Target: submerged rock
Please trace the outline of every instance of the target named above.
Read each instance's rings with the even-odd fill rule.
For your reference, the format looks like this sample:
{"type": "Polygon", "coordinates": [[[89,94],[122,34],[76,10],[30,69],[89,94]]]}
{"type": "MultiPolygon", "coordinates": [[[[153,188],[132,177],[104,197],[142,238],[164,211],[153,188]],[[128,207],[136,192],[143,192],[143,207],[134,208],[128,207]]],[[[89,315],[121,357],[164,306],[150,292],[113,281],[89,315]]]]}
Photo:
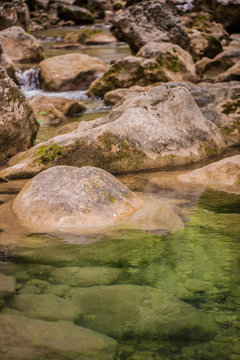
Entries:
{"type": "Polygon", "coordinates": [[[142,46],[149,42],[171,42],[180,45],[183,49],[187,49],[189,46],[189,38],[185,29],[180,19],[177,15],[175,9],[171,6],[162,3],[156,0],[151,1],[144,1],[139,4],[135,4],[127,8],[121,13],[113,18],[111,21],[113,25],[113,33],[119,40],[127,42],[133,51],[137,52],[142,46]]]}
{"type": "Polygon", "coordinates": [[[232,186],[233,185],[240,186],[240,154],[235,156],[226,158],[193,171],[189,173],[180,175],[178,179],[183,182],[192,182],[207,185],[228,185],[232,186]]]}
{"type": "Polygon", "coordinates": [[[31,147],[34,139],[38,130],[38,126],[34,114],[25,97],[20,91],[17,86],[8,76],[5,70],[0,66],[0,119],[1,117],[0,126],[0,163],[9,157],[14,155],[18,152],[23,151],[31,147]]]}
{"type": "Polygon", "coordinates": [[[98,266],[98,267],[91,266],[93,267],[85,267],[81,268],[77,267],[70,267],[58,268],[53,271],[50,276],[49,281],[56,284],[62,284],[72,286],[87,287],[97,285],[105,285],[110,284],[116,281],[122,270],[116,268],[102,267],[98,266]]]}
{"type": "Polygon", "coordinates": [[[179,87],[172,88],[165,85],[160,85],[148,89],[142,93],[133,96],[116,106],[107,117],[89,122],[81,122],[77,131],[67,134],[58,136],[42,144],[37,145],[30,151],[22,155],[22,161],[14,166],[0,172],[0,176],[14,177],[31,176],[51,166],[63,164],[78,166],[92,165],[100,167],[113,173],[120,173],[126,171],[130,171],[160,168],[170,166],[176,166],[193,163],[224,150],[226,146],[224,137],[216,125],[206,119],[202,114],[187,88],[179,87]]]}
{"type": "Polygon", "coordinates": [[[125,285],[114,285],[112,286],[100,286],[81,289],[76,289],[72,298],[72,302],[82,310],[82,314],[76,322],[81,325],[117,338],[151,338],[154,336],[166,336],[189,339],[210,339],[215,333],[217,328],[211,317],[203,314],[198,310],[193,307],[162,291],[147,286],[125,285]]]}
{"type": "Polygon", "coordinates": [[[45,60],[40,63],[41,73],[41,77],[44,89],[55,91],[82,90],[87,89],[91,82],[96,79],[98,75],[107,70],[106,66],[100,59],[83,54],[77,53],[70,54],[62,55],[52,57],[45,60]]]}
{"type": "Polygon", "coordinates": [[[42,46],[40,42],[35,39],[35,37],[25,32],[22,28],[17,26],[14,26],[1,31],[0,32],[0,41],[4,52],[9,56],[11,60],[18,62],[37,62],[43,59],[42,46]]]}
{"type": "Polygon", "coordinates": [[[83,167],[80,169],[73,167],[59,166],[47,170],[38,175],[26,185],[15,199],[13,205],[13,211],[22,222],[26,226],[43,231],[42,229],[60,231],[78,231],[85,230],[89,231],[114,225],[120,222],[130,215],[144,204],[142,200],[119,181],[110,174],[103,170],[92,167],[83,167]]]}
{"type": "Polygon", "coordinates": [[[81,313],[78,307],[70,302],[70,301],[51,294],[38,295],[32,294],[22,294],[20,295],[16,295],[11,298],[9,305],[16,310],[20,311],[25,316],[32,318],[51,321],[66,320],[70,321],[74,321],[81,313]]]}
{"type": "Polygon", "coordinates": [[[15,290],[15,281],[14,277],[5,275],[0,273],[0,308],[1,306],[1,301],[5,298],[13,294],[14,294],[15,290]]]}
{"type": "Polygon", "coordinates": [[[116,341],[104,335],[75,325],[70,322],[60,321],[62,322],[55,322],[29,319],[22,316],[4,315],[0,315],[0,337],[1,349],[6,349],[6,351],[1,351],[1,355],[2,359],[7,360],[19,359],[24,360],[36,360],[50,358],[63,358],[66,360],[72,360],[74,358],[81,360],[97,360],[112,360],[116,359],[118,351],[116,341]]]}

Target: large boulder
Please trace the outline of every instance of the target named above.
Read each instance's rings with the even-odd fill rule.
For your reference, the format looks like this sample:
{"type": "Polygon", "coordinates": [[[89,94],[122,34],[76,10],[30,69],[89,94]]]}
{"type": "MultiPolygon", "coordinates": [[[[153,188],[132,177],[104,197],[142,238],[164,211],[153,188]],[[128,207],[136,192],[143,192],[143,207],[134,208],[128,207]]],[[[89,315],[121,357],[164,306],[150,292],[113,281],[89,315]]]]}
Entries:
{"type": "Polygon", "coordinates": [[[145,1],[131,6],[112,19],[113,29],[113,33],[119,40],[127,42],[135,53],[144,45],[149,42],[171,42],[179,45],[184,49],[188,49],[189,45],[189,37],[181,21],[173,7],[155,0],[145,1]]]}
{"type": "Polygon", "coordinates": [[[80,89],[82,90],[87,88],[90,84],[98,75],[107,70],[106,66],[100,59],[83,54],[77,53],[72,53],[70,54],[56,56],[49,58],[45,60],[40,63],[42,84],[45,89],[53,91],[64,91],[80,89]]]}
{"type": "Polygon", "coordinates": [[[137,54],[137,56],[128,56],[119,60],[114,64],[100,77],[92,83],[89,89],[89,94],[103,97],[102,96],[107,92],[119,88],[127,88],[135,85],[146,86],[161,81],[165,82],[170,81],[183,81],[181,80],[197,82],[197,77],[194,64],[191,55],[178,46],[170,43],[160,43],[150,42],[142,47],[137,54]]]}
{"type": "Polygon", "coordinates": [[[20,91],[16,85],[8,76],[5,70],[0,66],[0,162],[2,162],[9,157],[14,155],[18,152],[23,151],[31,147],[38,131],[38,126],[34,114],[25,97],[20,91]]]}
{"type": "Polygon", "coordinates": [[[81,24],[79,25],[86,24],[90,24],[94,22],[94,18],[90,11],[84,8],[74,5],[70,5],[63,3],[59,3],[58,6],[58,15],[60,19],[73,21],[76,24],[81,24]]]}
{"type": "Polygon", "coordinates": [[[37,62],[43,59],[42,51],[42,47],[39,41],[36,40],[34,36],[26,33],[22,28],[17,26],[14,26],[1,31],[0,32],[0,40],[2,47],[3,51],[14,61],[19,62],[37,62]]]}
{"type": "Polygon", "coordinates": [[[124,101],[114,108],[107,117],[87,122],[81,122],[78,129],[74,132],[56,137],[40,145],[35,146],[32,150],[22,155],[20,162],[9,168],[0,172],[0,176],[18,177],[25,176],[30,176],[43,170],[50,166],[65,164],[77,166],[92,165],[100,167],[113,173],[120,173],[125,171],[146,170],[193,163],[212,155],[219,153],[226,148],[225,139],[217,126],[203,116],[187,88],[179,87],[172,88],[165,85],[158,85],[124,101]]]}
{"type": "Polygon", "coordinates": [[[81,326],[85,326],[96,331],[101,331],[110,336],[118,338],[144,338],[161,337],[165,336],[189,339],[207,339],[212,337],[216,331],[216,326],[210,316],[205,315],[195,308],[160,290],[146,286],[126,285],[114,285],[112,286],[100,286],[88,288],[76,289],[73,293],[72,302],[82,310],[82,314],[76,322],[81,326]]]}
{"type": "Polygon", "coordinates": [[[44,229],[61,231],[79,231],[84,230],[93,231],[99,228],[114,225],[120,222],[130,215],[143,204],[143,201],[118,180],[104,170],[93,167],[83,167],[81,168],[60,166],[49,169],[38,175],[25,186],[14,201],[12,209],[19,219],[27,226],[42,230],[44,229]]]}
{"type": "Polygon", "coordinates": [[[70,360],[74,358],[80,360],[97,360],[112,360],[116,359],[118,351],[116,341],[106,336],[88,329],[77,326],[70,322],[63,321],[59,322],[55,322],[31,319],[26,318],[22,316],[4,315],[0,315],[0,330],[1,358],[5,360],[11,360],[15,359],[26,360],[35,360],[51,358],[63,358],[66,360],[70,360]]]}
{"type": "Polygon", "coordinates": [[[9,1],[1,1],[0,4],[0,30],[2,30],[15,25],[20,26],[21,26],[25,29],[27,29],[28,23],[29,25],[30,16],[28,7],[25,2],[24,0],[13,0],[9,1]]]}
{"type": "Polygon", "coordinates": [[[207,185],[228,185],[230,186],[235,185],[240,186],[240,155],[234,155],[236,156],[229,157],[203,167],[185,174],[179,175],[178,179],[183,182],[190,182],[207,185]]]}

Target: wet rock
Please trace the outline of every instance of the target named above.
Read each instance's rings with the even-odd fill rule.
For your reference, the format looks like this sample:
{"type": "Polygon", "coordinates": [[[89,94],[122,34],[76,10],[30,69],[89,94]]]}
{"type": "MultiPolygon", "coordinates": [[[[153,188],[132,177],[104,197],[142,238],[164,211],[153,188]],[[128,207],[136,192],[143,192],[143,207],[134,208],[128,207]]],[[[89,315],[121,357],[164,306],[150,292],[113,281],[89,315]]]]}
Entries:
{"type": "Polygon", "coordinates": [[[216,326],[210,317],[202,314],[197,310],[174,297],[160,290],[145,286],[125,285],[115,285],[111,286],[100,286],[76,290],[71,301],[83,310],[81,317],[77,321],[78,324],[96,330],[100,330],[106,334],[120,339],[126,337],[151,338],[154,336],[166,336],[189,339],[207,339],[212,337],[216,330],[216,326]]]}
{"type": "Polygon", "coordinates": [[[14,277],[5,275],[0,273],[0,301],[9,296],[13,294],[14,294],[15,290],[15,281],[14,277]]]}
{"type": "Polygon", "coordinates": [[[87,267],[83,268],[75,267],[67,267],[65,268],[59,268],[53,271],[51,274],[49,281],[55,283],[65,284],[71,286],[87,287],[97,285],[105,285],[110,284],[116,281],[118,277],[122,270],[116,268],[98,267],[87,267]]]}
{"type": "Polygon", "coordinates": [[[15,26],[10,27],[4,30],[0,31],[0,40],[2,47],[3,51],[9,56],[11,60],[18,62],[37,62],[43,59],[42,51],[42,47],[39,41],[37,41],[33,35],[27,34],[21,27],[15,26]]]}
{"type": "Polygon", "coordinates": [[[197,64],[196,63],[197,70],[202,79],[205,81],[219,82],[219,77],[217,77],[229,69],[240,61],[240,47],[235,47],[237,48],[231,48],[224,51],[219,54],[215,57],[215,58],[207,60],[201,59],[201,63],[197,64]],[[202,62],[204,60],[203,64],[202,62]]]}
{"type": "Polygon", "coordinates": [[[24,315],[31,318],[39,319],[51,321],[64,320],[73,321],[82,313],[77,306],[73,304],[68,300],[49,294],[40,295],[30,294],[22,294],[20,295],[16,295],[12,298],[10,302],[10,306],[16,310],[21,311],[24,315]]]}
{"type": "Polygon", "coordinates": [[[68,5],[63,3],[59,3],[58,6],[58,16],[60,19],[67,20],[71,20],[76,24],[81,24],[79,25],[87,24],[91,24],[95,21],[94,20],[93,16],[90,11],[84,8],[74,5],[68,5]]]}
{"type": "Polygon", "coordinates": [[[160,168],[170,166],[177,166],[195,162],[214,154],[221,153],[226,147],[224,137],[216,125],[206,119],[202,114],[188,90],[182,87],[171,88],[165,85],[160,85],[148,89],[144,92],[128,99],[116,106],[107,117],[89,122],[80,124],[78,130],[72,133],[56,137],[43,144],[35,146],[32,150],[27,153],[23,154],[23,160],[16,165],[0,172],[0,177],[28,176],[41,171],[50,166],[65,164],[77,166],[92,165],[101,167],[113,173],[120,173],[126,171],[160,168]]]}
{"type": "Polygon", "coordinates": [[[100,59],[86,55],[78,53],[73,53],[71,54],[61,55],[52,57],[45,60],[40,63],[42,83],[44,88],[48,90],[57,91],[64,91],[80,89],[86,89],[89,85],[96,77],[107,69],[106,66],[100,59]]]}
{"type": "Polygon", "coordinates": [[[135,4],[129,7],[120,14],[114,17],[111,21],[114,27],[113,32],[116,37],[121,41],[124,41],[128,43],[133,51],[137,52],[142,46],[149,42],[169,42],[176,43],[184,49],[188,49],[189,45],[189,38],[185,29],[180,19],[177,15],[173,7],[155,0],[151,1],[146,1],[139,4],[135,4]]]}
{"type": "MultiPolygon", "coordinates": [[[[65,231],[95,230],[98,228],[109,226],[119,223],[134,212],[138,208],[142,206],[143,201],[118,180],[103,170],[92,167],[85,167],[79,168],[59,166],[49,169],[39,175],[26,185],[14,201],[13,207],[13,211],[24,224],[42,231],[45,229],[59,231],[65,231]]],[[[57,151],[61,152],[60,147],[57,151]]]]}
{"type": "Polygon", "coordinates": [[[67,43],[79,43],[77,42],[87,45],[91,45],[108,44],[116,42],[116,38],[112,36],[103,33],[100,29],[89,28],[85,28],[72,32],[68,33],[62,40],[67,43]]]}
{"type": "Polygon", "coordinates": [[[21,26],[25,29],[27,29],[28,23],[29,25],[30,16],[28,7],[25,2],[24,0],[12,0],[10,1],[2,1],[0,4],[0,30],[6,29],[6,28],[17,25],[17,26],[21,26]]]}
{"type": "Polygon", "coordinates": [[[235,156],[226,158],[214,163],[208,165],[199,169],[193,171],[189,173],[185,174],[179,176],[178,179],[183,182],[192,182],[206,185],[207,184],[211,186],[216,184],[219,185],[228,185],[230,186],[235,185],[240,186],[240,154],[235,156]]]}
{"type": "Polygon", "coordinates": [[[150,42],[143,46],[136,55],[146,58],[152,58],[156,59],[159,64],[164,68],[163,70],[168,78],[168,81],[186,81],[197,82],[197,77],[195,67],[193,60],[191,56],[187,51],[183,50],[180,46],[169,43],[160,43],[150,42]]]}
{"type": "Polygon", "coordinates": [[[23,151],[31,147],[32,143],[35,138],[38,129],[38,125],[36,121],[32,110],[25,98],[25,96],[21,93],[16,85],[8,76],[5,70],[0,66],[0,112],[1,116],[0,129],[0,163],[9,157],[15,155],[18,151],[23,151]]]}
{"type": "Polygon", "coordinates": [[[65,360],[71,360],[73,356],[80,360],[95,360],[97,356],[97,360],[114,360],[117,355],[117,343],[113,339],[93,331],[73,325],[72,323],[63,321],[59,322],[54,322],[29,319],[21,316],[5,315],[0,315],[0,337],[1,349],[7,349],[0,354],[4,360],[11,360],[15,359],[28,360],[37,360],[41,358],[49,358],[64,357],[65,360]]]}

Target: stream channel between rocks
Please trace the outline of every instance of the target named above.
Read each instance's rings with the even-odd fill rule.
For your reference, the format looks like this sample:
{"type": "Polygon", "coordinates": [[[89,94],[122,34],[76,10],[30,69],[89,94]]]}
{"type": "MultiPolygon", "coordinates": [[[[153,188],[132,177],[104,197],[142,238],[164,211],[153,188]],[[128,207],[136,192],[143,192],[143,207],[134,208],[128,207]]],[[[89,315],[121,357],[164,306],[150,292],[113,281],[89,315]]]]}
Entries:
{"type": "MultiPolygon", "coordinates": [[[[131,217],[128,222],[105,233],[85,236],[27,233],[11,212],[11,203],[27,180],[19,180],[0,183],[0,276],[5,276],[6,281],[15,281],[16,290],[6,301],[0,300],[2,322],[0,324],[0,359],[42,359],[151,360],[240,360],[240,194],[226,192],[222,189],[213,189],[177,183],[176,178],[179,172],[158,172],[119,176],[120,180],[145,199],[146,205],[131,217]],[[7,340],[15,350],[10,354],[7,347],[1,347],[1,340],[7,340]]],[[[95,119],[107,113],[108,109],[101,100],[88,98],[83,90],[53,94],[80,100],[87,106],[85,113],[73,120],[76,122],[95,119]]],[[[126,44],[92,46],[78,51],[101,58],[109,64],[110,60],[118,59],[131,53],[126,44]]],[[[42,32],[35,35],[42,40],[46,57],[62,54],[63,50],[50,48],[58,37],[77,27],[42,32]]],[[[54,95],[37,89],[37,83],[29,84],[29,76],[21,71],[28,69],[26,65],[20,72],[23,90],[28,98],[35,94],[54,95]]],[[[60,127],[41,126],[37,141],[41,142],[59,133],[60,127]]]]}

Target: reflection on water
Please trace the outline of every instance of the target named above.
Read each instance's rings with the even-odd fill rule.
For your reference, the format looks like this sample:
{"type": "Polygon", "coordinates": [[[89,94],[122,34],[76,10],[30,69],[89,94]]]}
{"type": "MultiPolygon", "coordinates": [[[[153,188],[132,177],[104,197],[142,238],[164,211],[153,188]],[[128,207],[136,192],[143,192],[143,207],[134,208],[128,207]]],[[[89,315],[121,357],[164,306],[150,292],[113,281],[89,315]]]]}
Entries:
{"type": "Polygon", "coordinates": [[[176,173],[153,173],[124,176],[120,179],[146,199],[146,211],[129,220],[129,224],[105,234],[97,234],[88,238],[49,234],[25,234],[25,230],[18,225],[10,210],[10,202],[25,181],[18,181],[0,185],[0,216],[1,220],[0,247],[1,260],[0,267],[0,302],[1,306],[0,323],[0,343],[1,359],[66,359],[187,360],[240,360],[240,312],[239,307],[240,275],[240,196],[178,184],[176,180],[176,173]],[[173,228],[174,219],[182,222],[173,228]]]}

